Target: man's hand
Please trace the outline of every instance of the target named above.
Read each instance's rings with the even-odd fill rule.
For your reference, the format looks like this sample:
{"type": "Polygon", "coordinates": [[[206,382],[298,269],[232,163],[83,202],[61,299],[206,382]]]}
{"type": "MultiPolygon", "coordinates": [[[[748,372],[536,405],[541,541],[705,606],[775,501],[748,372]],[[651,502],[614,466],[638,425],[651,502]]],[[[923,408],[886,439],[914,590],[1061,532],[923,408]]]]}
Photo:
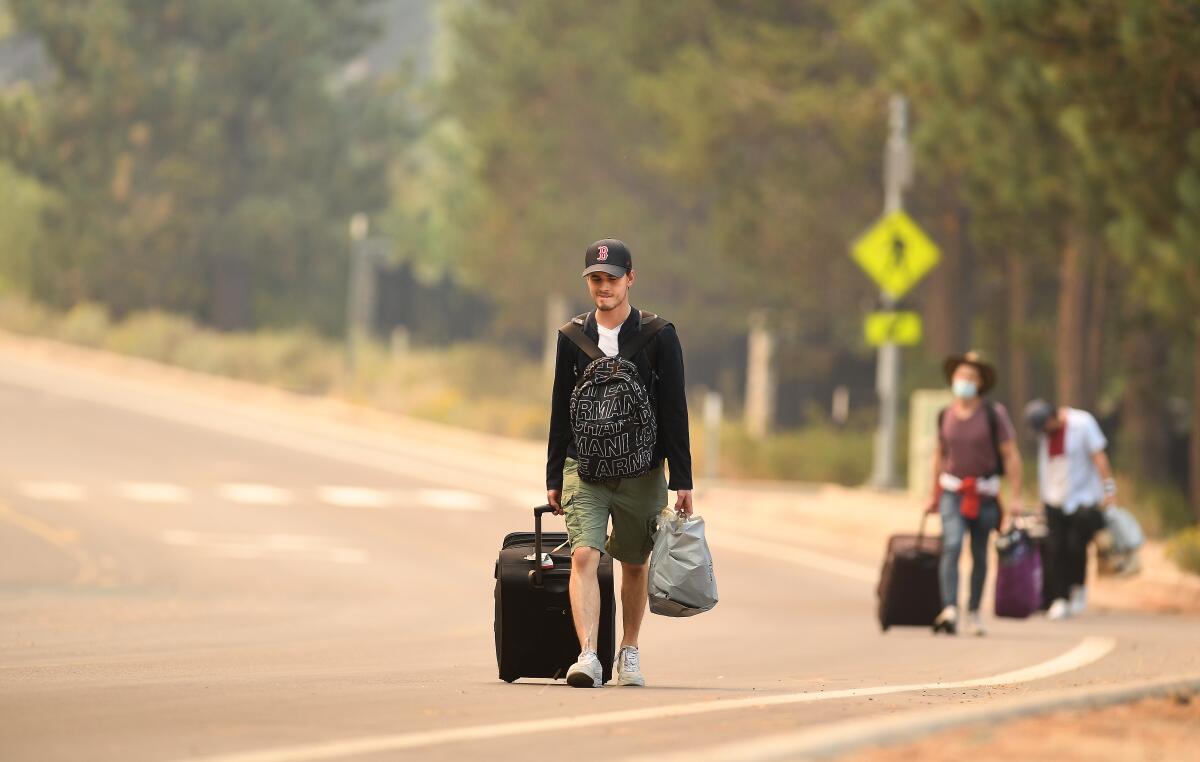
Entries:
{"type": "Polygon", "coordinates": [[[563,515],[563,509],[561,505],[561,501],[562,489],[548,489],[546,493],[547,495],[547,502],[553,510],[554,515],[563,515]]]}
{"type": "Polygon", "coordinates": [[[925,507],[924,512],[927,515],[936,515],[939,511],[939,497],[934,494],[929,500],[925,507]]]}
{"type": "Polygon", "coordinates": [[[674,510],[678,513],[686,517],[691,517],[693,513],[693,501],[692,490],[677,490],[677,498],[674,510]]]}

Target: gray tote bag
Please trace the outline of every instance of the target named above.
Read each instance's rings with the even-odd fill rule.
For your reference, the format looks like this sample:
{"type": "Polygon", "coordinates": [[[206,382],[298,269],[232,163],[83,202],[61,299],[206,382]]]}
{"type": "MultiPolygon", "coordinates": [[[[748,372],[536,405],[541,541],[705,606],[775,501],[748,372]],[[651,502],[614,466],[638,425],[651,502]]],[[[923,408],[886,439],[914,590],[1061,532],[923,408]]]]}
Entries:
{"type": "Polygon", "coordinates": [[[718,596],[711,553],[705,538],[704,521],[699,515],[686,518],[667,509],[660,517],[650,561],[649,578],[649,606],[652,613],[675,617],[687,617],[710,610],[718,603],[718,596]]]}

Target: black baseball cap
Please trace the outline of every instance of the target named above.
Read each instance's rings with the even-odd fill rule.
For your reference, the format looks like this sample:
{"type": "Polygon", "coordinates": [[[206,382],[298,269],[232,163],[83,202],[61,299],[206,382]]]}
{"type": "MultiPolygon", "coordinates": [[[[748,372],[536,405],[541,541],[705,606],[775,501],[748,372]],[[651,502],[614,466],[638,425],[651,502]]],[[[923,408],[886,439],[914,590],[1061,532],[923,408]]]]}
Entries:
{"type": "Polygon", "coordinates": [[[583,278],[593,272],[602,272],[619,277],[626,275],[632,270],[632,258],[629,249],[622,241],[615,239],[602,239],[590,245],[586,251],[583,278]]]}

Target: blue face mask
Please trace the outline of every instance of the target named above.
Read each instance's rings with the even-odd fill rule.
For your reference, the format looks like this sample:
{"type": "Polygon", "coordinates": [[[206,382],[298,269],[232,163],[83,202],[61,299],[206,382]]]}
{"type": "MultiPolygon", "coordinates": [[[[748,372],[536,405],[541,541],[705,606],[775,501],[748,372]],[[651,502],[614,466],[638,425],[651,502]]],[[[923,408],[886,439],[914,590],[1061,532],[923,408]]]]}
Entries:
{"type": "Polygon", "coordinates": [[[957,397],[963,399],[970,399],[975,397],[977,393],[977,386],[974,382],[963,380],[954,380],[952,383],[952,393],[957,397]]]}

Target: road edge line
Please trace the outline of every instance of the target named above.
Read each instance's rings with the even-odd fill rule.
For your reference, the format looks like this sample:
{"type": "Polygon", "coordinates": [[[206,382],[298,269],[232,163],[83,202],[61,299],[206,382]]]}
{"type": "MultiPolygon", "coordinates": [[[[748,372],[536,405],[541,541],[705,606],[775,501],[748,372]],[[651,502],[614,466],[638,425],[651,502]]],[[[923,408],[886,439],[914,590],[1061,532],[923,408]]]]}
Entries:
{"type": "MultiPolygon", "coordinates": [[[[826,759],[869,748],[891,747],[918,740],[932,734],[975,725],[1006,722],[1063,711],[1100,708],[1181,693],[1200,693],[1200,673],[1190,675],[1137,681],[1104,688],[1088,687],[1065,690],[1051,694],[1001,700],[980,706],[915,710],[878,718],[852,720],[817,728],[765,737],[752,741],[727,744],[705,750],[689,750],[667,756],[654,755],[656,762],[699,762],[734,759],[744,762],[769,762],[773,760],[826,759]]],[[[637,756],[628,762],[650,759],[637,756]]]]}

